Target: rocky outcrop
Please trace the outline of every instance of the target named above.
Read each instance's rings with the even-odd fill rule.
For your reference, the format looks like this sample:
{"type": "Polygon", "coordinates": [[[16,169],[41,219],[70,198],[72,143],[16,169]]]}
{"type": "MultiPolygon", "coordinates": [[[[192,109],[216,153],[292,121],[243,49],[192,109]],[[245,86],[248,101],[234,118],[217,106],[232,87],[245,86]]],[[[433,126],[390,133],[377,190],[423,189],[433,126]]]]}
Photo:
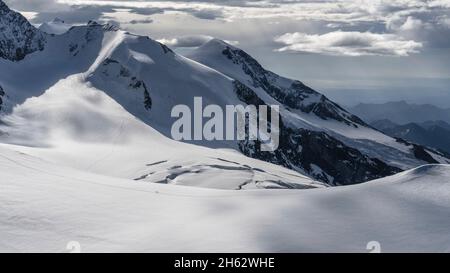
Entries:
{"type": "Polygon", "coordinates": [[[29,54],[38,51],[43,50],[46,40],[45,34],[44,34],[33,26],[19,13],[10,10],[2,0],[0,0],[0,58],[6,59],[12,61],[19,61],[25,58],[29,54]]]}
{"type": "MultiPolygon", "coordinates": [[[[400,138],[396,138],[396,141],[400,143],[407,145],[405,146],[410,146],[413,152],[414,156],[418,159],[426,162],[432,164],[438,164],[439,162],[435,159],[433,157],[430,153],[427,152],[427,148],[424,147],[424,146],[413,143],[410,142],[400,138]]],[[[443,157],[447,157],[449,156],[438,151],[433,150],[433,152],[443,157]]]]}
{"type": "Polygon", "coordinates": [[[165,45],[161,43],[160,44],[160,45],[162,49],[165,54],[170,53],[174,53],[170,48],[165,45]]]}
{"type": "Polygon", "coordinates": [[[74,36],[78,36],[82,37],[76,40],[75,40],[69,44],[69,52],[74,56],[76,56],[86,48],[94,41],[100,41],[103,37],[105,32],[115,32],[119,30],[116,26],[109,24],[100,24],[94,21],[89,21],[86,26],[81,26],[73,27],[69,30],[69,34],[74,36]]]}
{"type": "Polygon", "coordinates": [[[99,69],[99,71],[103,77],[110,81],[116,82],[118,85],[123,86],[123,90],[128,90],[132,92],[130,95],[138,93],[141,93],[141,98],[140,100],[143,106],[147,111],[151,110],[152,106],[152,101],[149,90],[146,84],[143,80],[138,79],[129,69],[116,60],[109,58],[104,61],[99,69]]]}
{"type": "Polygon", "coordinates": [[[3,108],[3,106],[5,93],[1,85],[0,88],[0,112],[3,108]]]}
{"type": "MultiPolygon", "coordinates": [[[[239,148],[242,153],[250,157],[255,158],[286,167],[300,172],[330,185],[344,185],[360,183],[394,174],[403,170],[388,165],[380,160],[366,156],[356,149],[350,147],[324,132],[320,132],[312,131],[300,128],[291,128],[284,125],[281,117],[280,126],[280,141],[278,149],[274,151],[261,151],[261,145],[260,141],[245,140],[239,142],[239,148]]],[[[242,102],[253,105],[266,105],[255,92],[240,82],[235,81],[234,85],[235,93],[242,102]]]]}

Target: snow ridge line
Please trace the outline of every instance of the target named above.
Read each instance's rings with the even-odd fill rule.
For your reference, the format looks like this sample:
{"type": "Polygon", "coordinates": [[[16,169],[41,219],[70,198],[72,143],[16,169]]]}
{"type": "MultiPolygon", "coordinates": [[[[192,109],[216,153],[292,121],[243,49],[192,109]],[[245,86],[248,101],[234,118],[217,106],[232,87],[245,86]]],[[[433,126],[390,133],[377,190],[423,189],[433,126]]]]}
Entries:
{"type": "Polygon", "coordinates": [[[114,32],[114,38],[112,38],[112,40],[108,42],[108,44],[103,46],[98,56],[94,62],[86,72],[81,75],[83,75],[83,79],[86,79],[90,75],[95,72],[95,71],[112,53],[124,40],[126,34],[122,31],[116,31],[118,32],[114,32]]]}

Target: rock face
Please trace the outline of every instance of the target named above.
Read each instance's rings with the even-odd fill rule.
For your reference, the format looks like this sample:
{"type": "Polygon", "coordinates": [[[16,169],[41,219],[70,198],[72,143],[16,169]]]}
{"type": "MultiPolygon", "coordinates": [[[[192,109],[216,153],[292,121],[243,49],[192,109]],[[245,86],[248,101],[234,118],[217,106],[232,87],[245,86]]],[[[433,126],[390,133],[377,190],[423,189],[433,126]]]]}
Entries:
{"type": "Polygon", "coordinates": [[[94,21],[89,21],[87,25],[85,26],[72,27],[69,31],[70,33],[67,34],[71,35],[78,38],[70,42],[69,47],[69,52],[75,57],[86,48],[94,41],[100,41],[103,37],[105,32],[118,32],[118,27],[108,24],[103,25],[98,23],[94,21]]]}
{"type": "Polygon", "coordinates": [[[244,51],[217,39],[213,39],[187,55],[192,59],[217,70],[235,80],[234,89],[239,99],[246,104],[251,105],[275,104],[280,106],[281,114],[279,148],[273,152],[261,151],[259,141],[239,141],[239,150],[248,156],[287,167],[331,185],[342,185],[359,183],[379,178],[400,172],[404,168],[409,168],[408,164],[417,165],[429,163],[443,159],[443,162],[448,162],[445,156],[429,149],[415,145],[404,143],[397,145],[395,140],[375,130],[358,117],[352,114],[320,93],[307,86],[299,81],[283,77],[265,69],[252,57],[244,51]]]}
{"type": "MultiPolygon", "coordinates": [[[[338,105],[319,93],[299,81],[287,81],[274,73],[266,70],[253,58],[243,50],[235,48],[225,44],[225,49],[221,52],[232,62],[241,66],[243,71],[252,79],[252,85],[256,88],[260,87],[276,100],[282,104],[292,109],[297,109],[307,113],[314,113],[323,120],[331,119],[339,121],[356,127],[360,125],[366,126],[366,124],[359,118],[349,113],[338,105]]],[[[219,43],[222,41],[216,41],[219,43]]]]}
{"type": "MultiPolygon", "coordinates": [[[[254,141],[247,140],[239,142],[239,148],[241,152],[250,157],[259,159],[302,172],[318,180],[326,183],[330,185],[346,185],[359,183],[395,174],[403,170],[390,166],[380,160],[366,156],[356,149],[350,147],[331,136],[323,132],[312,131],[300,128],[291,128],[284,125],[281,118],[280,125],[280,131],[279,148],[271,152],[261,151],[261,144],[258,140],[254,141]]],[[[265,105],[264,101],[259,98],[254,91],[236,80],[233,88],[239,99],[243,102],[249,105],[265,105]]]]}
{"type": "MultiPolygon", "coordinates": [[[[415,157],[424,161],[431,164],[439,164],[439,162],[430,155],[425,147],[408,141],[401,138],[396,138],[396,141],[412,148],[411,148],[413,152],[415,157]]],[[[433,151],[437,154],[443,157],[444,157],[448,156],[438,151],[433,151]]]]}
{"type": "Polygon", "coordinates": [[[326,183],[330,185],[347,185],[365,182],[371,180],[395,174],[401,171],[401,169],[391,166],[375,158],[370,158],[357,150],[348,146],[323,132],[318,132],[301,129],[296,130],[282,126],[281,131],[279,148],[273,152],[264,152],[260,150],[259,143],[255,142],[243,142],[240,146],[242,152],[247,155],[256,158],[292,169],[297,170],[302,170],[308,175],[318,180],[326,183]]]}
{"type": "Polygon", "coordinates": [[[103,81],[107,81],[115,83],[120,91],[126,91],[130,93],[124,94],[120,94],[112,92],[108,94],[114,98],[115,98],[119,95],[123,95],[135,98],[137,103],[141,104],[145,109],[145,110],[150,111],[152,107],[152,100],[150,95],[149,90],[145,82],[136,76],[126,67],[118,61],[110,58],[107,58],[102,64],[98,72],[99,72],[103,81]]]}
{"type": "Polygon", "coordinates": [[[4,2],[0,0],[0,57],[12,61],[18,61],[23,59],[27,55],[36,51],[43,50],[46,40],[45,35],[34,27],[20,14],[9,9],[4,2]]]}
{"type": "Polygon", "coordinates": [[[55,18],[55,19],[49,22],[43,23],[43,24],[39,26],[39,30],[48,34],[60,35],[68,31],[72,26],[68,24],[65,23],[64,20],[58,19],[60,18],[55,18]]]}
{"type": "MultiPolygon", "coordinates": [[[[146,37],[133,35],[119,30],[113,25],[101,25],[91,21],[85,26],[74,26],[62,35],[43,34],[30,25],[22,16],[8,9],[1,0],[0,51],[2,57],[9,60],[0,62],[4,78],[0,84],[7,90],[0,89],[0,106],[3,111],[22,98],[18,95],[39,97],[49,86],[34,91],[37,79],[49,77],[51,83],[74,74],[82,73],[82,78],[89,86],[100,90],[118,103],[128,112],[169,137],[168,130],[173,123],[169,117],[174,105],[190,105],[193,97],[202,96],[208,103],[222,105],[236,104],[238,100],[249,105],[279,105],[281,112],[280,123],[279,148],[272,152],[262,151],[260,142],[251,140],[235,141],[223,146],[237,149],[247,156],[284,166],[331,185],[338,185],[359,183],[393,174],[407,168],[445,160],[428,149],[407,143],[401,143],[371,128],[360,119],[301,82],[285,78],[265,69],[254,59],[244,51],[218,40],[213,40],[200,56],[206,56],[199,64],[180,56],[169,48],[146,37]],[[22,73],[22,69],[7,69],[24,65],[28,70],[32,61],[18,61],[34,50],[41,50],[46,42],[47,46],[39,55],[30,73],[22,73]],[[28,77],[30,85],[26,91],[19,83],[28,77]],[[42,58],[47,62],[48,70],[42,71],[41,64],[42,58]],[[57,57],[51,48],[59,48],[57,57]]],[[[200,145],[216,147],[222,147],[223,143],[213,143],[202,141],[200,145]]],[[[73,90],[72,83],[66,89],[73,90]]],[[[269,112],[268,123],[272,119],[269,112]]]]}
{"type": "Polygon", "coordinates": [[[0,111],[2,110],[4,97],[5,95],[5,93],[1,85],[0,87],[0,111]]]}

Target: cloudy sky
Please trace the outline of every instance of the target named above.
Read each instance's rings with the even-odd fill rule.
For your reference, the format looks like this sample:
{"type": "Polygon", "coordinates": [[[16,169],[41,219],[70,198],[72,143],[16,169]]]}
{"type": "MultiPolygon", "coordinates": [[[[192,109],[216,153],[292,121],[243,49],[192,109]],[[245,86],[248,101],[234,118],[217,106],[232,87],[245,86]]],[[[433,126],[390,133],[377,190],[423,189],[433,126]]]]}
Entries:
{"type": "Polygon", "coordinates": [[[254,56],[267,68],[283,75],[298,79],[344,104],[351,105],[360,101],[377,102],[402,99],[418,103],[431,103],[450,108],[450,0],[216,0],[160,1],[52,0],[4,0],[13,8],[20,11],[36,25],[58,17],[72,24],[83,24],[90,20],[114,23],[129,31],[150,36],[167,44],[181,53],[200,45],[212,37],[218,37],[236,45],[254,56]]]}

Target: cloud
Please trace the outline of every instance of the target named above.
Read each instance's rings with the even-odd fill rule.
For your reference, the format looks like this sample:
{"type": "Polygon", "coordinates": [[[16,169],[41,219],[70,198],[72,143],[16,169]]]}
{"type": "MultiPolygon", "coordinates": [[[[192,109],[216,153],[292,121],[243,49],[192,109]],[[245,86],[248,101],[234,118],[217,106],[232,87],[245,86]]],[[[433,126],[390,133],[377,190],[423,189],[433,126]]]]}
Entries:
{"type": "Polygon", "coordinates": [[[163,39],[157,40],[160,42],[168,46],[173,47],[196,47],[200,46],[213,39],[213,37],[204,35],[191,35],[189,36],[185,36],[169,39],[163,39]]]}
{"type": "MultiPolygon", "coordinates": [[[[206,35],[185,35],[187,36],[183,36],[175,38],[165,39],[167,38],[159,39],[158,41],[168,46],[173,47],[197,47],[201,46],[214,38],[214,37],[206,35]]],[[[227,43],[233,45],[237,45],[240,43],[237,41],[235,41],[223,40],[227,43]]]]}
{"type": "MultiPolygon", "coordinates": [[[[105,13],[112,13],[116,10],[109,6],[69,6],[65,9],[54,11],[42,11],[37,14],[32,20],[33,23],[41,23],[50,21],[57,17],[62,19],[68,23],[74,24],[79,23],[85,23],[91,20],[98,21],[105,21],[101,19],[105,13]]],[[[110,19],[109,17],[104,19],[110,19]]]]}
{"type": "Polygon", "coordinates": [[[448,28],[450,28],[450,16],[441,16],[443,17],[438,18],[438,24],[439,24],[448,28]]]}
{"type": "Polygon", "coordinates": [[[189,9],[184,11],[186,12],[197,18],[202,19],[209,20],[213,20],[221,18],[224,18],[224,15],[222,11],[213,9],[207,9],[193,10],[189,9]]]}
{"type": "MultiPolygon", "coordinates": [[[[162,8],[151,7],[145,8],[140,8],[136,7],[131,9],[130,12],[131,13],[142,15],[147,15],[160,14],[164,13],[165,10],[162,8]]],[[[126,8],[124,7],[120,7],[119,5],[119,8],[126,8]]],[[[130,7],[125,7],[128,8],[130,7]]]]}
{"type": "Polygon", "coordinates": [[[128,23],[131,24],[146,24],[153,23],[153,20],[151,19],[145,19],[139,20],[133,19],[135,20],[132,20],[128,23]]]}
{"type": "MultiPolygon", "coordinates": [[[[421,42],[425,47],[442,48],[450,47],[450,39],[445,39],[450,33],[450,25],[447,20],[450,15],[450,0],[444,0],[299,0],[171,0],[162,0],[158,1],[146,0],[54,0],[4,0],[12,7],[21,11],[29,11],[38,12],[33,23],[40,23],[51,20],[55,17],[60,17],[71,23],[82,23],[91,20],[101,21],[105,14],[114,14],[117,9],[126,10],[132,14],[125,20],[136,22],[141,18],[133,18],[132,16],[159,14],[167,15],[170,21],[172,13],[187,14],[203,20],[219,20],[223,22],[239,22],[246,23],[250,20],[259,20],[263,22],[282,21],[291,21],[289,28],[277,31],[273,36],[288,32],[323,33],[324,31],[335,30],[393,34],[408,40],[421,42]],[[300,29],[295,26],[308,24],[323,24],[316,29],[300,29]]],[[[204,34],[217,35],[213,31],[204,34]]],[[[272,25],[269,30],[277,28],[272,25]]],[[[183,32],[188,28],[184,25],[183,32]]],[[[164,18],[159,22],[164,24],[164,18]]],[[[226,30],[219,30],[223,34],[226,30]]],[[[171,25],[173,20],[166,24],[171,25]]]]}
{"type": "Polygon", "coordinates": [[[335,31],[319,35],[315,33],[311,35],[297,32],[293,33],[287,33],[274,40],[287,46],[278,49],[277,51],[284,51],[299,52],[316,53],[328,55],[360,56],[369,55],[407,56],[413,53],[418,53],[423,44],[410,40],[405,40],[393,34],[382,34],[366,32],[359,32],[353,31],[349,32],[339,31],[335,31]]]}
{"type": "Polygon", "coordinates": [[[4,0],[4,1],[8,6],[17,10],[29,12],[44,11],[44,10],[49,11],[54,11],[66,9],[68,6],[64,4],[61,4],[54,0],[37,0],[39,1],[33,0],[4,0]]]}
{"type": "MultiPolygon", "coordinates": [[[[165,9],[156,7],[142,7],[138,6],[134,7],[120,4],[128,2],[128,1],[117,2],[111,1],[96,4],[87,2],[78,2],[76,1],[68,2],[52,0],[41,0],[37,1],[33,0],[7,0],[4,2],[10,6],[10,7],[23,12],[36,12],[36,15],[30,20],[34,23],[42,23],[50,21],[56,18],[63,18],[66,22],[74,24],[79,23],[86,23],[91,20],[102,22],[104,23],[112,18],[104,15],[107,14],[114,14],[119,9],[124,9],[129,10],[130,13],[136,15],[146,15],[161,14],[165,12],[165,9]]],[[[132,24],[143,23],[149,23],[151,19],[132,19],[130,23],[132,24]]]]}

